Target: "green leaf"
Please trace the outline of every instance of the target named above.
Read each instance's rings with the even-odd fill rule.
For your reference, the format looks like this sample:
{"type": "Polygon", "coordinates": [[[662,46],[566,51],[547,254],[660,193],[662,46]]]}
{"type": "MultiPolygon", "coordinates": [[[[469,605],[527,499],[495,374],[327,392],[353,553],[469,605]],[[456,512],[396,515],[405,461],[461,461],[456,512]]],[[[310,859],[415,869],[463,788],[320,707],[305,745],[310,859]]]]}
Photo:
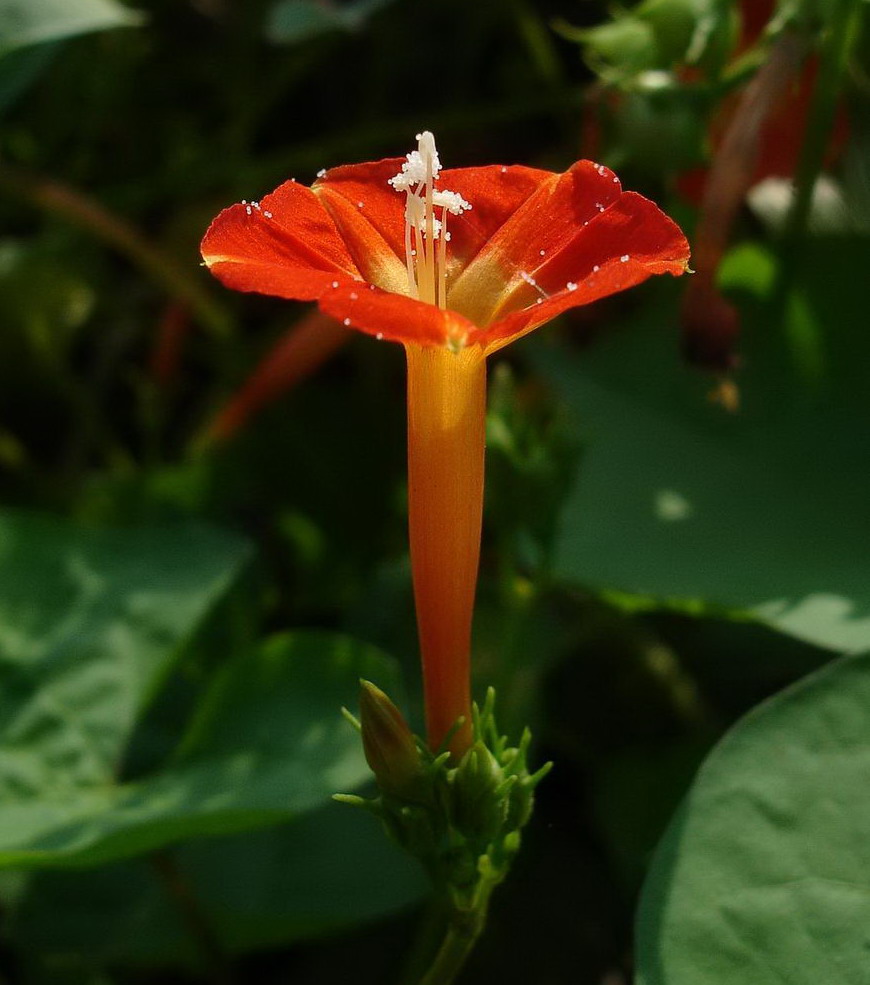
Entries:
{"type": "Polygon", "coordinates": [[[870,655],[841,659],[759,706],[728,733],[705,761],[683,805],[659,847],[643,892],[638,919],[638,985],[784,985],[816,985],[820,982],[865,985],[870,951],[870,847],[866,832],[870,798],[870,655]]]}
{"type": "Polygon", "coordinates": [[[282,0],[272,8],[266,27],[266,37],[274,43],[285,44],[297,43],[336,30],[352,31],[359,29],[372,14],[388,4],[392,0],[358,0],[340,5],[312,0],[282,0]]]}
{"type": "Polygon", "coordinates": [[[13,816],[29,797],[50,791],[61,800],[65,791],[86,790],[97,802],[104,798],[122,753],[138,719],[172,667],[180,649],[250,560],[250,547],[241,538],[203,526],[187,525],[129,530],[99,530],[80,527],[52,517],[9,511],[0,513],[0,725],[0,791],[8,808],[0,824],[14,827],[13,816]]]}
{"type": "MultiPolygon", "coordinates": [[[[203,840],[178,846],[173,861],[224,947],[231,953],[281,945],[333,931],[392,913],[422,897],[426,886],[417,865],[395,848],[373,816],[332,803],[290,823],[259,832],[203,840]]],[[[183,923],[155,868],[146,859],[123,862],[89,872],[48,872],[33,874],[25,892],[1,894],[10,915],[9,935],[18,949],[59,966],[121,964],[148,965],[192,958],[183,923]]]]}
{"type": "MultiPolygon", "coordinates": [[[[10,784],[0,822],[0,866],[29,868],[97,864],[134,855],[186,838],[231,833],[279,823],[325,804],[333,793],[355,788],[369,778],[358,735],[340,716],[340,707],[355,703],[360,677],[378,680],[394,691],[398,686],[394,664],[377,650],[333,633],[308,632],[272,638],[257,653],[245,654],[225,667],[208,688],[177,759],[163,771],[126,784],[86,782],[36,785],[23,792],[10,784]]],[[[40,760],[30,766],[34,777],[45,764],[40,760]]]]}
{"type": "Polygon", "coordinates": [[[124,26],[132,26],[143,22],[143,15],[133,11],[112,0],[0,0],[0,56],[4,56],[17,49],[48,42],[53,42],[81,34],[124,26]]]}
{"type": "Polygon", "coordinates": [[[746,247],[729,258],[722,276],[743,295],[744,366],[737,378],[742,398],[740,412],[731,415],[709,400],[710,379],[682,365],[673,329],[677,322],[675,291],[666,290],[664,303],[647,305],[632,327],[614,333],[579,358],[537,350],[538,363],[565,396],[586,436],[586,447],[564,515],[555,566],[562,578],[644,598],[651,605],[675,604],[694,612],[720,611],[758,619],[783,632],[838,652],[864,650],[870,643],[870,592],[861,544],[869,533],[866,505],[870,493],[864,371],[870,352],[864,327],[863,269],[868,253],[865,239],[817,243],[780,329],[769,323],[765,303],[775,271],[772,258],[758,247],[746,247]]]}

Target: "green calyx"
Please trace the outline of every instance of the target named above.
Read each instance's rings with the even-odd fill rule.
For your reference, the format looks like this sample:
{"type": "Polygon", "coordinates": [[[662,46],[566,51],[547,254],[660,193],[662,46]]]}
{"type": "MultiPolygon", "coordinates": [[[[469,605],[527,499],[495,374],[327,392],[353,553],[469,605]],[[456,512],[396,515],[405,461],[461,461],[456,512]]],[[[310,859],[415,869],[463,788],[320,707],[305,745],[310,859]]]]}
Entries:
{"type": "Polygon", "coordinates": [[[509,747],[507,738],[498,734],[494,717],[495,693],[490,688],[482,709],[474,706],[473,743],[457,763],[446,748],[432,753],[420,739],[413,736],[400,712],[385,694],[366,682],[362,682],[360,723],[349,716],[362,733],[365,751],[379,788],[379,796],[371,800],[351,795],[335,795],[336,800],[365,808],[380,818],[391,837],[405,850],[417,858],[426,869],[456,931],[473,939],[482,928],[491,891],[504,879],[520,846],[520,831],[532,814],[535,788],[551,767],[550,763],[530,774],[526,758],[532,735],[526,729],[518,745],[509,747]]]}

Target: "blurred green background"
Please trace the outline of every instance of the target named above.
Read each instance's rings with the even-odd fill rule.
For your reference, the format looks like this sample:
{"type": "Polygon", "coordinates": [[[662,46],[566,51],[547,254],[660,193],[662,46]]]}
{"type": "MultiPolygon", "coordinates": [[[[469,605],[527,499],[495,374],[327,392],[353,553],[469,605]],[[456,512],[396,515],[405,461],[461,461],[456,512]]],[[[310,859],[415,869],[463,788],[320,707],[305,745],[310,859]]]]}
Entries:
{"type": "MultiPolygon", "coordinates": [[[[870,267],[870,82],[865,0],[646,0],[617,9],[593,0],[0,0],[0,981],[15,985],[138,985],[408,981],[426,944],[425,885],[369,818],[328,801],[367,782],[356,737],[339,715],[362,674],[401,697],[415,726],[422,726],[405,524],[403,357],[400,348],[352,337],[311,353],[304,380],[282,354],[307,307],[223,290],[201,267],[197,244],[216,211],[241,198],[256,199],[290,177],[309,184],[322,167],[404,154],[421,128],[434,130],[445,166],[515,162],[562,171],[580,156],[602,161],[681,222],[695,249],[695,277],[652,284],[570,314],[506,351],[491,366],[487,507],[475,634],[476,693],[496,685],[504,728],[534,727],[538,760],[556,759],[512,878],[495,896],[489,930],[460,980],[529,985],[623,985],[633,978],[656,985],[732,983],[741,961],[702,973],[687,950],[672,971],[660,953],[709,890],[669,869],[679,825],[660,852],[634,945],[633,913],[655,846],[708,750],[748,709],[845,653],[847,662],[752,720],[746,757],[717,758],[697,801],[704,810],[739,776],[763,786],[781,774],[770,740],[793,727],[805,764],[816,764],[818,720],[849,722],[829,740],[853,751],[870,746],[870,716],[851,676],[870,640],[867,272],[870,267]],[[665,897],[682,901],[671,926],[658,909],[665,897]]],[[[801,846],[869,806],[858,798],[796,832],[793,855],[821,878],[844,857],[807,861],[801,846]]],[[[793,974],[750,981],[830,981],[809,937],[792,952],[793,974]]],[[[818,800],[861,787],[837,756],[816,772],[818,800]]],[[[723,850],[706,879],[746,879],[758,866],[723,850]]],[[[759,827],[756,847],[775,862],[784,841],[759,827]]],[[[852,857],[854,877],[870,900],[870,864],[852,857]]],[[[867,983],[847,960],[838,982],[867,983]]],[[[838,899],[825,913],[864,912],[838,899]]],[[[714,841],[735,830],[726,812],[714,841]]],[[[708,857],[686,840],[685,859],[708,857]]]]}

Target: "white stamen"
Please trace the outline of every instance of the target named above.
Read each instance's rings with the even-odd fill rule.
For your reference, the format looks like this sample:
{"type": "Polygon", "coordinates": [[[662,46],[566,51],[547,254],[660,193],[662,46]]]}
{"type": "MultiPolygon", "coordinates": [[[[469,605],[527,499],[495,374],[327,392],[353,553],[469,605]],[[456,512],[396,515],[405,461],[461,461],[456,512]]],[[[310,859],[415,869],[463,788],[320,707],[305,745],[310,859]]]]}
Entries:
{"type": "Polygon", "coordinates": [[[593,272],[597,272],[600,270],[600,266],[596,264],[596,265],[593,266],[593,272]]]}
{"type": "Polygon", "coordinates": [[[318,178],[324,178],[327,172],[327,169],[323,168],[317,172],[316,177],[318,178]]]}
{"type": "Polygon", "coordinates": [[[264,210],[262,214],[267,218],[270,219],[273,217],[272,211],[264,210]]]}
{"type": "Polygon", "coordinates": [[[567,291],[576,291],[578,286],[576,282],[567,282],[566,287],[567,291]]]}
{"type": "Polygon", "coordinates": [[[630,257],[628,254],[627,254],[620,256],[620,261],[624,263],[629,261],[630,257]]]}
{"type": "Polygon", "coordinates": [[[336,280],[334,280],[331,285],[333,289],[334,288],[338,288],[339,284],[340,283],[336,280]]]}
{"type": "Polygon", "coordinates": [[[446,291],[447,265],[446,244],[452,239],[447,227],[447,215],[460,216],[473,207],[459,193],[434,188],[442,168],[432,132],[424,131],[417,135],[418,148],[407,154],[399,172],[387,181],[396,192],[405,192],[405,247],[409,292],[411,296],[440,307],[446,307],[446,291]],[[442,210],[437,218],[433,212],[436,208],[442,210]]]}
{"type": "Polygon", "coordinates": [[[347,327],[351,326],[351,320],[348,316],[343,319],[343,325],[347,327]]]}

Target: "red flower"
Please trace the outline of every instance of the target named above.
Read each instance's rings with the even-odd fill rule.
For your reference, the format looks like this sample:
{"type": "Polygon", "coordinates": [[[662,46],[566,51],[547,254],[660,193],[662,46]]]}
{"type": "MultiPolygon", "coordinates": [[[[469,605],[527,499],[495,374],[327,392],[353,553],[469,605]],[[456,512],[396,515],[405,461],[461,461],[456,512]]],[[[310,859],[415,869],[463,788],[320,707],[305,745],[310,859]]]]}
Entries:
{"type": "Polygon", "coordinates": [[[465,719],[450,743],[458,756],[470,743],[470,633],[479,554],[483,486],[486,356],[568,309],[626,289],[658,273],[682,274],[687,268],[689,247],[680,229],[649,200],[625,191],[608,168],[581,160],[562,175],[520,166],[493,166],[442,171],[431,133],[422,133],[417,150],[405,157],[325,170],[310,189],[291,180],[257,203],[242,202],[219,213],[204,237],[201,254],[212,273],[228,287],[297,300],[316,300],[322,311],[349,327],[405,345],[408,359],[409,511],[412,566],[423,663],[429,741],[436,748],[460,717],[465,719]]]}
{"type": "Polygon", "coordinates": [[[566,310],[638,284],[654,273],[684,273],[689,253],[684,234],[652,202],[632,192],[623,192],[616,176],[605,167],[581,160],[562,175],[521,166],[493,166],[442,171],[439,182],[473,205],[449,223],[450,240],[446,252],[446,307],[416,299],[410,295],[405,252],[405,201],[388,182],[403,166],[403,158],[334,168],[324,173],[310,188],[290,180],[259,202],[238,204],[223,211],[211,225],[201,245],[204,259],[211,272],[228,287],[298,300],[316,300],[324,312],[361,331],[392,341],[424,345],[482,346],[489,354],[566,310]]]}

